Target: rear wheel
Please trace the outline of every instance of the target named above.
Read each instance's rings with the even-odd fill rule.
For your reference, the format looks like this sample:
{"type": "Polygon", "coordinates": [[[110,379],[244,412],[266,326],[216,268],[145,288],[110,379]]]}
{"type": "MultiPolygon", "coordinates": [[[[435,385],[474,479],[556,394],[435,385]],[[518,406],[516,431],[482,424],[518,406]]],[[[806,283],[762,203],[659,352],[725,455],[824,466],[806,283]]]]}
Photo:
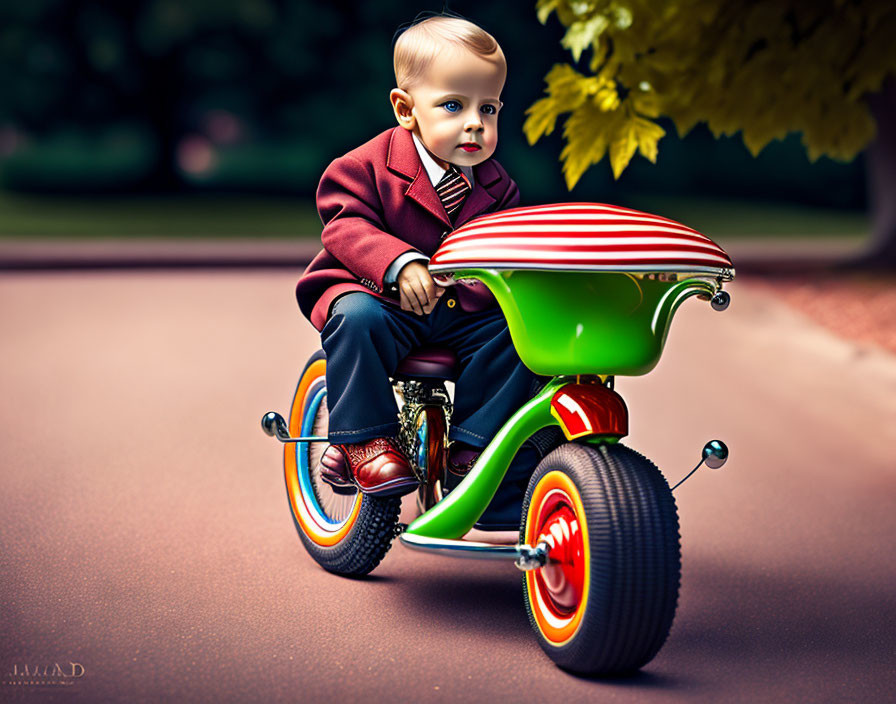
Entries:
{"type": "Polygon", "coordinates": [[[417,509],[421,514],[433,507],[442,497],[442,486],[447,458],[447,429],[444,409],[439,406],[427,406],[422,409],[417,421],[417,433],[414,445],[414,462],[425,474],[417,493],[417,509]]]}
{"type": "Polygon", "coordinates": [[[532,546],[545,541],[550,547],[548,563],[542,568],[525,573],[524,580],[526,611],[542,648],[560,667],[583,674],[611,674],[636,670],[653,659],[669,634],[676,607],[680,578],[680,549],[677,514],[670,488],[656,466],[636,452],[622,445],[588,446],[570,442],[551,452],[539,465],[529,483],[523,507],[522,542],[532,546]]]}
{"type": "MultiPolygon", "coordinates": [[[[320,478],[318,471],[320,457],[327,446],[327,442],[285,443],[284,458],[286,488],[293,518],[301,540],[312,557],[326,570],[343,575],[363,575],[373,570],[388,550],[394,537],[400,508],[400,497],[376,497],[363,494],[353,487],[336,490],[320,478]]],[[[290,436],[327,436],[328,418],[326,399],[326,359],[323,351],[318,351],[309,360],[300,378],[291,406],[289,421],[290,436]]]]}

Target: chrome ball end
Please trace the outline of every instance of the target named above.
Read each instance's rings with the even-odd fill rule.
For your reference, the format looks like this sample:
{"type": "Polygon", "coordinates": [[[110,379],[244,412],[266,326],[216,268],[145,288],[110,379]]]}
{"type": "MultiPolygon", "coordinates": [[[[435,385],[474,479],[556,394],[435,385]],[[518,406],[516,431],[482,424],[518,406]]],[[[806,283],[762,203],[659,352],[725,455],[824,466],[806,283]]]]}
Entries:
{"type": "Polygon", "coordinates": [[[260,422],[263,430],[267,435],[281,439],[288,439],[289,435],[288,428],[284,419],[281,415],[272,411],[265,414],[260,422]]]}
{"type": "Polygon", "coordinates": [[[710,440],[704,447],[702,453],[705,464],[712,469],[717,469],[723,466],[726,462],[729,455],[729,451],[727,445],[723,442],[719,440],[710,440]]]}
{"type": "Polygon", "coordinates": [[[711,298],[711,305],[714,310],[719,311],[724,311],[730,306],[730,294],[724,291],[719,291],[711,298]]]}

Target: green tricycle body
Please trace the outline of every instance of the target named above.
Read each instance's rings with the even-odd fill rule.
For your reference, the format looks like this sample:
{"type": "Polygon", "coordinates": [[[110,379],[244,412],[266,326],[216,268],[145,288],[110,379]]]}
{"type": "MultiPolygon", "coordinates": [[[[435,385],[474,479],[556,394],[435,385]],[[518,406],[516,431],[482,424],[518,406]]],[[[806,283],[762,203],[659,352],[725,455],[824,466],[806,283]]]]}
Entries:
{"type": "MultiPolygon", "coordinates": [[[[453,274],[458,281],[469,279],[480,281],[490,289],[504,312],[515,348],[524,364],[539,375],[553,377],[535,397],[518,410],[504,425],[478,459],[467,478],[444,499],[409,525],[406,534],[445,539],[457,538],[467,533],[486,509],[523,442],[547,425],[562,425],[551,411],[553,398],[559,389],[574,383],[582,376],[608,377],[646,374],[658,364],[674,313],[685,300],[695,295],[709,301],[721,288],[722,278],[704,274],[693,274],[593,271],[462,269],[453,274]]],[[[585,438],[597,443],[618,441],[619,435],[601,433],[599,428],[585,438]]]]}

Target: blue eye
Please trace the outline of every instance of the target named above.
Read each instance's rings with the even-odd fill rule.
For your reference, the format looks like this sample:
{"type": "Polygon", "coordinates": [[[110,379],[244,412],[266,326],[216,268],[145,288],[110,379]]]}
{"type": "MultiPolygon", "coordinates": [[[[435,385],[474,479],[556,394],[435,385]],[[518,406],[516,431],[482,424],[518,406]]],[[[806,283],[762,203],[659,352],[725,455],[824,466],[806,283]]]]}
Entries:
{"type": "Polygon", "coordinates": [[[458,101],[452,100],[444,102],[441,106],[445,108],[448,112],[455,113],[461,110],[462,108],[461,104],[458,101]]]}
{"type": "Polygon", "coordinates": [[[495,106],[490,104],[484,104],[480,109],[481,112],[488,115],[494,115],[498,112],[495,106]]]}

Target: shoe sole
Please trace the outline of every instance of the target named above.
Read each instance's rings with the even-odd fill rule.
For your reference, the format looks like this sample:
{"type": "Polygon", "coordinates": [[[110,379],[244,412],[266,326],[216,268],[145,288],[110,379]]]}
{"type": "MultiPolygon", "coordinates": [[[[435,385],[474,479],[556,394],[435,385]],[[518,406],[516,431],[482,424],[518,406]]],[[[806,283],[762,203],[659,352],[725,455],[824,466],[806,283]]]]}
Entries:
{"type": "Polygon", "coordinates": [[[356,481],[355,485],[362,493],[373,496],[380,497],[409,494],[416,490],[419,485],[418,480],[414,479],[400,478],[379,486],[368,489],[363,488],[356,481]]]}
{"type": "Polygon", "coordinates": [[[357,490],[369,495],[381,497],[388,496],[409,494],[419,486],[419,481],[414,478],[405,478],[397,479],[382,485],[368,489],[363,488],[358,482],[346,482],[340,477],[338,480],[321,472],[319,475],[322,481],[329,485],[335,492],[340,494],[353,493],[357,490]]]}
{"type": "Polygon", "coordinates": [[[332,478],[320,472],[319,476],[321,480],[333,489],[336,494],[348,494],[355,493],[359,488],[353,483],[349,482],[347,483],[340,479],[338,480],[332,478]]]}

